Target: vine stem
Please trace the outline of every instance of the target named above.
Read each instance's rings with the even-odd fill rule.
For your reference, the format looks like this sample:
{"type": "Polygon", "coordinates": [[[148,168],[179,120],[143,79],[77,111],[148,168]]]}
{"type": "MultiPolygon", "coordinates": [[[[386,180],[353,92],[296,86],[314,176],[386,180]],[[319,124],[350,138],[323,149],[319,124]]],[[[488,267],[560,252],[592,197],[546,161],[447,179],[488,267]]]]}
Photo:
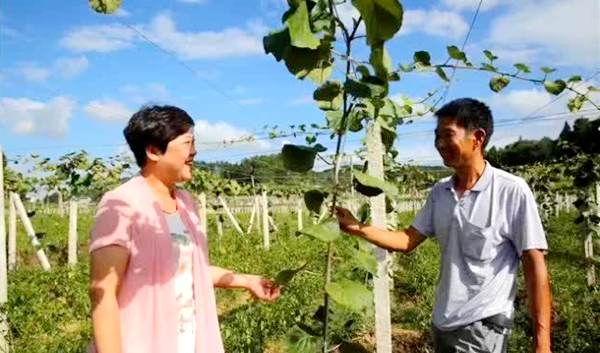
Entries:
{"type": "MultiPolygon", "coordinates": [[[[338,201],[340,161],[342,141],[347,128],[347,118],[353,106],[349,105],[347,92],[343,92],[343,114],[341,120],[342,129],[337,134],[336,150],[333,162],[334,182],[334,187],[330,212],[331,216],[335,216],[335,209],[338,201]]],[[[353,30],[350,34],[344,24],[339,20],[332,0],[330,0],[329,5],[330,13],[333,18],[332,25],[337,21],[342,31],[346,48],[345,56],[350,58],[351,50],[351,43],[363,18],[360,18],[354,22],[353,30]]],[[[324,314],[323,337],[323,346],[322,353],[329,353],[329,314],[330,298],[325,290],[324,299],[324,314]]],[[[331,241],[329,242],[327,248],[325,279],[325,286],[331,282],[331,276],[333,265],[333,257],[335,249],[331,241]]],[[[345,78],[349,77],[351,70],[351,63],[347,59],[346,63],[345,78]]]]}

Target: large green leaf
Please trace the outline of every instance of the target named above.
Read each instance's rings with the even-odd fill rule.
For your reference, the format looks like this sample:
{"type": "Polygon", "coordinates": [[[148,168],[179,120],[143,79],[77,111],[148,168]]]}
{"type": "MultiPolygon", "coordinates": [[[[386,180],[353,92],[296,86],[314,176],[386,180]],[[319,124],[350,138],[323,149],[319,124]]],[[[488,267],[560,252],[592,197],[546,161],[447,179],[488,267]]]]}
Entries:
{"type": "Polygon", "coordinates": [[[314,160],[318,152],[324,152],[326,149],[322,145],[318,144],[314,146],[303,146],[288,144],[283,146],[281,154],[285,168],[297,172],[306,172],[312,169],[314,165],[314,160]]]}
{"type": "Polygon", "coordinates": [[[328,193],[317,190],[310,190],[304,193],[304,201],[307,208],[311,211],[317,214],[320,214],[322,205],[324,201],[328,196],[328,193]]]}
{"type": "Polygon", "coordinates": [[[524,73],[531,73],[531,71],[529,67],[525,64],[521,63],[518,63],[514,64],[515,68],[520,71],[524,73]]]}
{"type": "Polygon", "coordinates": [[[372,47],[370,57],[370,62],[374,69],[378,77],[382,79],[387,79],[390,75],[393,69],[391,57],[389,55],[382,42],[379,46],[372,47]]]}
{"type": "Polygon", "coordinates": [[[345,130],[343,122],[343,112],[341,111],[327,111],[326,114],[326,118],[328,125],[328,127],[336,133],[341,134],[343,134],[345,130]]]}
{"type": "Polygon", "coordinates": [[[319,40],[311,30],[309,19],[309,15],[306,1],[300,1],[291,15],[286,19],[285,23],[288,27],[291,39],[291,44],[296,47],[303,48],[315,49],[319,46],[320,42],[319,40]]]}
{"type": "Polygon", "coordinates": [[[347,79],[344,84],[344,90],[349,94],[357,98],[373,98],[382,97],[387,94],[387,87],[386,82],[375,76],[366,76],[368,77],[363,77],[361,81],[357,81],[352,79],[347,79]]]}
{"type": "Polygon", "coordinates": [[[467,61],[466,54],[457,47],[458,46],[450,45],[452,46],[447,46],[447,51],[449,56],[453,59],[465,62],[466,63],[467,61]]]}
{"type": "Polygon", "coordinates": [[[318,104],[320,109],[325,110],[336,110],[340,109],[343,100],[342,93],[342,87],[340,81],[327,81],[322,85],[315,90],[313,94],[313,98],[318,104]]]}
{"type": "Polygon", "coordinates": [[[328,218],[321,223],[304,228],[298,232],[304,235],[310,236],[319,240],[326,242],[330,242],[335,240],[339,238],[341,234],[338,221],[333,218],[328,218]]]}
{"type": "Polygon", "coordinates": [[[383,180],[367,174],[358,171],[354,173],[354,183],[355,189],[363,195],[371,197],[379,195],[383,192],[387,195],[392,198],[396,197],[398,194],[398,190],[396,186],[383,180]]]}
{"type": "Polygon", "coordinates": [[[492,78],[491,79],[489,85],[490,89],[495,92],[499,92],[505,88],[510,82],[509,78],[505,76],[496,76],[492,78]]]}
{"type": "Polygon", "coordinates": [[[403,8],[399,1],[395,0],[352,0],[352,4],[356,7],[365,23],[367,36],[367,43],[371,46],[376,46],[383,42],[392,38],[401,28],[403,16],[403,8]]]}
{"type": "Polygon", "coordinates": [[[360,283],[345,279],[339,280],[341,281],[328,283],[325,289],[329,296],[337,303],[351,310],[358,312],[366,308],[371,306],[373,302],[372,293],[367,287],[360,283]]]}
{"type": "Polygon", "coordinates": [[[274,56],[277,61],[283,60],[286,66],[290,72],[300,79],[309,78],[318,84],[322,84],[331,76],[332,68],[331,46],[332,38],[327,36],[320,40],[320,44],[316,49],[302,48],[296,47],[292,45],[289,31],[287,27],[285,29],[271,33],[263,38],[263,45],[266,53],[274,56]]]}
{"type": "Polygon", "coordinates": [[[99,13],[106,14],[111,14],[118,10],[121,5],[122,1],[120,0],[89,0],[90,5],[93,10],[99,13]]]}
{"type": "Polygon", "coordinates": [[[307,263],[304,263],[304,264],[296,269],[289,269],[281,271],[276,275],[274,280],[278,285],[283,286],[287,285],[293,278],[307,266],[307,263]]]}
{"type": "Polygon", "coordinates": [[[368,272],[373,275],[377,275],[377,260],[375,256],[372,251],[365,251],[357,250],[354,255],[353,259],[358,268],[360,268],[368,272]]]}
{"type": "Polygon", "coordinates": [[[547,92],[553,95],[558,95],[562,93],[566,87],[566,85],[565,81],[561,80],[549,81],[551,80],[547,80],[545,81],[544,82],[544,86],[547,92]]]}

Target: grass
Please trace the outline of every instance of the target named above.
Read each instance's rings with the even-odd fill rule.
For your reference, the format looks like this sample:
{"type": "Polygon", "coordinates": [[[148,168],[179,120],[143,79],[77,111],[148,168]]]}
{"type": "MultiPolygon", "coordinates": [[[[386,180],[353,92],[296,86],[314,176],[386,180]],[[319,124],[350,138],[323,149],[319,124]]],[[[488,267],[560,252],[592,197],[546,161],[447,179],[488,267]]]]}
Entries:
{"type": "MultiPolygon", "coordinates": [[[[256,303],[241,290],[216,290],[222,331],[227,351],[233,353],[284,352],[283,338],[286,332],[298,322],[308,322],[322,301],[322,295],[325,245],[314,240],[295,236],[296,216],[276,215],[279,232],[272,235],[271,250],[262,250],[262,237],[257,233],[240,236],[227,226],[220,242],[210,236],[211,263],[239,271],[273,276],[282,269],[294,268],[308,261],[307,269],[294,279],[278,302],[271,304],[256,303]]],[[[39,214],[33,218],[35,230],[47,233],[42,240],[54,269],[46,274],[41,270],[29,241],[20,226],[18,237],[18,269],[9,273],[9,300],[6,309],[10,325],[10,338],[14,353],[61,352],[84,352],[90,339],[91,331],[89,316],[90,307],[87,292],[89,269],[86,249],[87,237],[92,221],[92,214],[80,214],[80,263],[72,269],[66,267],[66,246],[68,219],[56,216],[39,214]]],[[[598,289],[588,289],[585,283],[585,265],[583,261],[582,237],[571,213],[549,220],[546,229],[551,250],[548,258],[554,301],[554,318],[553,343],[555,352],[597,352],[600,341],[600,294],[598,289]]],[[[427,241],[409,256],[398,254],[394,257],[392,303],[392,315],[396,352],[422,352],[431,351],[428,338],[433,300],[439,265],[439,251],[435,241],[427,241]]],[[[516,327],[510,341],[509,352],[530,352],[532,330],[526,310],[525,294],[521,280],[517,303],[516,327]]],[[[350,327],[334,327],[333,335],[340,339],[352,338],[371,347],[372,341],[372,317],[356,317],[350,327]]],[[[355,244],[351,239],[345,238],[336,245],[334,277],[357,275],[347,260],[349,251],[355,244]]],[[[412,215],[403,213],[400,224],[408,225],[412,215]]],[[[212,219],[209,223],[209,234],[217,234],[212,219]]],[[[241,224],[248,224],[247,216],[241,216],[241,224]]]]}

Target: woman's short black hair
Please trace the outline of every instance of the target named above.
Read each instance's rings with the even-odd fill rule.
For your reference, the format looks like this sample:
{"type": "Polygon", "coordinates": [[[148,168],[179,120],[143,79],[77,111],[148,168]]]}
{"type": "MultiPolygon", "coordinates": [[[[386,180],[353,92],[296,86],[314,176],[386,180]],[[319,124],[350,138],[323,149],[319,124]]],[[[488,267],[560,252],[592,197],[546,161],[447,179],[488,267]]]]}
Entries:
{"type": "Polygon", "coordinates": [[[152,105],[142,107],[139,111],[132,115],[124,131],[125,138],[129,146],[135,157],[137,163],[140,168],[144,167],[146,163],[146,147],[152,146],[157,148],[164,153],[169,142],[181,135],[189,131],[194,125],[193,119],[183,110],[174,106],[167,106],[152,105]]]}
{"type": "Polygon", "coordinates": [[[486,147],[493,133],[494,127],[492,113],[488,106],[478,100],[470,98],[460,98],[452,101],[446,104],[435,113],[438,119],[447,118],[456,119],[457,125],[463,127],[468,131],[473,131],[477,129],[483,129],[486,133],[486,138],[483,145],[483,150],[486,147]]]}

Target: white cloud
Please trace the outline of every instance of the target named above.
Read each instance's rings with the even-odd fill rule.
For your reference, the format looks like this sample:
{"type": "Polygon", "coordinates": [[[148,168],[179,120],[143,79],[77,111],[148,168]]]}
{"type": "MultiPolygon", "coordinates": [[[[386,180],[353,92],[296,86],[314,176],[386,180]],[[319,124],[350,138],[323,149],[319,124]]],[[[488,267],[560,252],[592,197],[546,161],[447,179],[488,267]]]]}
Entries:
{"type": "Polygon", "coordinates": [[[250,24],[251,28],[246,30],[241,28],[233,27],[218,31],[186,32],[178,30],[175,22],[168,13],[162,13],[155,17],[148,26],[142,26],[145,35],[166,49],[174,53],[181,58],[186,60],[203,59],[218,59],[228,57],[241,57],[251,55],[263,55],[262,37],[252,32],[257,30],[256,24],[250,24]]]}
{"type": "Polygon", "coordinates": [[[458,39],[464,37],[468,30],[469,26],[459,13],[434,9],[432,10],[405,10],[403,26],[400,30],[400,34],[408,34],[416,32],[453,39],[458,39]]]}
{"type": "Polygon", "coordinates": [[[135,31],[123,25],[117,24],[109,25],[97,25],[81,27],[72,31],[61,39],[60,44],[65,48],[75,52],[95,52],[106,53],[131,47],[136,36],[135,31]]]}
{"type": "MultiPolygon", "coordinates": [[[[160,13],[148,24],[138,25],[134,27],[148,38],[166,50],[185,60],[208,59],[219,59],[229,57],[240,57],[252,55],[263,55],[262,36],[268,29],[259,19],[247,22],[246,28],[232,27],[217,31],[180,31],[169,13],[160,13]]],[[[75,29],[64,36],[61,40],[61,46],[75,52],[97,52],[106,53],[131,47],[142,40],[132,28],[118,24],[86,26],[75,29]]]]}
{"type": "Polygon", "coordinates": [[[124,7],[120,7],[113,15],[117,17],[126,18],[131,16],[131,13],[123,8],[124,7]]]}
{"type": "MultiPolygon", "coordinates": [[[[337,11],[341,21],[343,22],[345,26],[349,31],[353,28],[354,24],[354,20],[358,20],[360,18],[360,14],[358,10],[352,5],[351,1],[347,1],[337,6],[337,11]]],[[[359,35],[366,34],[365,30],[364,21],[363,21],[358,28],[357,33],[359,35]]]]}
{"type": "Polygon", "coordinates": [[[242,99],[238,100],[238,102],[239,104],[244,106],[253,105],[257,105],[262,103],[264,99],[260,98],[245,98],[247,99],[242,99]]]}
{"type": "Polygon", "coordinates": [[[50,137],[63,137],[68,131],[68,123],[72,116],[75,105],[75,102],[70,98],[62,96],[58,96],[46,102],[38,101],[27,98],[15,98],[5,97],[0,99],[0,123],[5,126],[12,132],[18,134],[33,134],[42,135],[50,137]]]}
{"type": "Polygon", "coordinates": [[[313,98],[311,95],[304,95],[306,96],[301,96],[290,101],[289,104],[292,105],[305,105],[314,103],[314,99],[313,98]]]}
{"type": "Polygon", "coordinates": [[[530,59],[536,58],[555,65],[572,65],[590,68],[598,68],[600,61],[600,29],[598,20],[600,11],[600,3],[596,0],[573,0],[569,1],[555,0],[549,0],[539,1],[527,0],[516,3],[504,14],[492,21],[489,37],[492,50],[516,51],[520,52],[525,51],[529,53],[530,59]]]}
{"type": "Polygon", "coordinates": [[[123,104],[117,101],[109,99],[104,99],[102,100],[94,100],[89,102],[84,108],[84,110],[88,116],[101,121],[126,121],[130,118],[133,113],[133,111],[128,108],[123,104]]]}
{"type": "Polygon", "coordinates": [[[45,82],[49,78],[51,74],[50,70],[46,68],[41,67],[36,64],[32,63],[25,63],[20,67],[16,70],[26,81],[38,83],[41,82],[45,82]]]}
{"type": "Polygon", "coordinates": [[[238,128],[226,122],[211,122],[204,120],[195,120],[195,125],[194,129],[196,137],[196,146],[199,151],[209,151],[222,149],[224,148],[238,150],[266,151],[272,148],[271,143],[264,140],[252,140],[252,133],[246,130],[238,128]],[[240,142],[232,144],[225,142],[235,140],[240,140],[248,137],[248,142],[240,142]]]}
{"type": "Polygon", "coordinates": [[[84,56],[72,58],[60,58],[56,60],[54,66],[59,75],[65,78],[71,78],[76,76],[80,74],[85,71],[89,67],[89,63],[88,59],[84,56]]]}
{"type": "MultiPolygon", "coordinates": [[[[507,118],[512,118],[525,116],[537,109],[550,103],[553,98],[544,89],[532,88],[530,89],[525,89],[506,91],[508,92],[493,95],[489,101],[490,106],[495,115],[502,114],[508,114],[507,118]]],[[[560,104],[554,104],[549,107],[557,110],[559,106],[561,111],[564,111],[564,107],[560,107],[560,104]]],[[[543,113],[550,113],[546,109],[543,113]]]]}
{"type": "Polygon", "coordinates": [[[132,84],[123,86],[118,90],[126,96],[129,101],[138,105],[145,104],[150,102],[157,103],[163,102],[168,100],[170,96],[168,89],[162,84],[158,83],[151,83],[143,85],[134,85],[132,84]]]}
{"type": "MultiPolygon", "coordinates": [[[[458,10],[475,10],[478,6],[480,0],[442,0],[443,4],[453,9],[458,10]]],[[[492,9],[500,4],[500,0],[482,0],[480,11],[486,11],[492,9]]]]}

